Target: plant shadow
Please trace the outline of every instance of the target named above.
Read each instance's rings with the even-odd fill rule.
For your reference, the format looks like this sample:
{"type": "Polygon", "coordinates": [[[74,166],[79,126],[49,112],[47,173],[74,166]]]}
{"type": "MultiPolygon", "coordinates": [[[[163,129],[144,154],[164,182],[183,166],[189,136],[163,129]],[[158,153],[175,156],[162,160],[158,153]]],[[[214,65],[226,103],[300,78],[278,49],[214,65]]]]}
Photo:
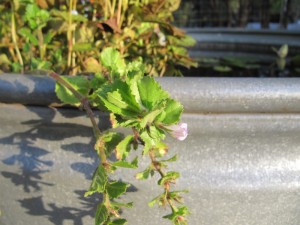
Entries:
{"type": "MultiPolygon", "coordinates": [[[[15,110],[12,105],[6,113],[11,113],[11,119],[14,123],[6,131],[0,132],[0,144],[6,148],[4,156],[0,161],[5,165],[0,167],[0,173],[4,179],[9,181],[15,186],[21,187],[23,191],[18,193],[18,201],[21,207],[25,209],[25,213],[34,216],[46,216],[51,224],[63,224],[66,220],[71,221],[75,225],[82,225],[83,217],[90,216],[92,218],[95,212],[96,205],[102,198],[96,197],[85,198],[83,189],[75,191],[76,197],[77,206],[72,207],[64,206],[47,200],[42,196],[47,196],[47,190],[57,185],[56,181],[51,179],[52,175],[60,163],[64,163],[62,158],[60,162],[59,154],[71,156],[71,160],[67,165],[71,171],[79,173],[89,180],[92,178],[92,175],[99,162],[98,156],[93,149],[94,138],[92,129],[88,122],[81,122],[88,120],[83,112],[78,111],[78,109],[56,109],[48,107],[29,106],[19,108],[20,117],[27,119],[13,121],[15,115],[10,110],[15,110]],[[76,140],[76,143],[66,144],[67,140],[76,140]],[[32,193],[36,196],[40,194],[38,197],[32,197],[32,193]]],[[[102,122],[99,126],[101,130],[105,130],[109,128],[109,121],[106,115],[101,115],[102,122]]],[[[71,175],[67,179],[72,179],[71,175]]]]}

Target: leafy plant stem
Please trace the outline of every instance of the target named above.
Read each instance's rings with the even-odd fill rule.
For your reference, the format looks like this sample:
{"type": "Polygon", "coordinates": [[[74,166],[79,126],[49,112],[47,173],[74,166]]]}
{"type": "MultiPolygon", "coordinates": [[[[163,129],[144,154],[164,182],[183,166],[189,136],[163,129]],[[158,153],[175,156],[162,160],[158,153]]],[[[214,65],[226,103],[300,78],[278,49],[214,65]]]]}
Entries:
{"type": "MultiPolygon", "coordinates": [[[[50,72],[49,75],[50,76],[54,79],[60,84],[70,90],[75,97],[79,99],[89,118],[92,124],[94,133],[97,140],[98,140],[101,134],[101,132],[98,126],[94,117],[94,115],[89,103],[88,99],[73,88],[71,84],[70,84],[59,76],[58,74],[54,72],[50,72]]],[[[106,165],[107,161],[106,155],[104,149],[100,148],[100,155],[102,163],[106,165]]]]}
{"type": "Polygon", "coordinates": [[[12,39],[15,49],[15,50],[17,54],[18,60],[22,68],[21,71],[21,73],[24,73],[24,65],[23,61],[22,56],[18,47],[17,40],[16,28],[15,17],[15,9],[14,4],[12,1],[11,8],[12,12],[11,13],[11,29],[12,39]]]}

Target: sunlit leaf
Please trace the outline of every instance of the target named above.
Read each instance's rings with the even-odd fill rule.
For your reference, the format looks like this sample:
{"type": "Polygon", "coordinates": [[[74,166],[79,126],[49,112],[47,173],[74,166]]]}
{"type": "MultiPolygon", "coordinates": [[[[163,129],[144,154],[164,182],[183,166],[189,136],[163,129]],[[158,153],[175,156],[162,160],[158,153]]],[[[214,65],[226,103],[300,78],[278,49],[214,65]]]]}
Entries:
{"type": "MultiPolygon", "coordinates": [[[[81,76],[78,76],[74,77],[60,77],[72,85],[73,88],[80,93],[85,96],[88,94],[90,89],[89,82],[88,80],[81,76]]],[[[57,96],[61,101],[67,104],[78,104],[80,103],[80,99],[77,99],[70,90],[58,83],[57,82],[55,89],[57,96]]]]}
{"type": "Polygon", "coordinates": [[[93,194],[97,192],[98,193],[103,193],[105,189],[106,185],[108,181],[108,178],[105,169],[102,165],[99,165],[97,169],[94,174],[91,185],[89,189],[85,194],[84,196],[86,197],[93,194]]]}
{"type": "Polygon", "coordinates": [[[161,88],[161,87],[158,82],[153,79],[155,78],[149,77],[143,77],[138,83],[138,88],[142,104],[148,109],[151,110],[155,108],[160,102],[168,98],[169,96],[169,94],[161,88]]]}
{"type": "Polygon", "coordinates": [[[127,136],[117,145],[116,150],[116,155],[117,159],[125,159],[128,155],[131,149],[131,145],[134,137],[132,136],[134,135],[129,135],[127,136]]]}

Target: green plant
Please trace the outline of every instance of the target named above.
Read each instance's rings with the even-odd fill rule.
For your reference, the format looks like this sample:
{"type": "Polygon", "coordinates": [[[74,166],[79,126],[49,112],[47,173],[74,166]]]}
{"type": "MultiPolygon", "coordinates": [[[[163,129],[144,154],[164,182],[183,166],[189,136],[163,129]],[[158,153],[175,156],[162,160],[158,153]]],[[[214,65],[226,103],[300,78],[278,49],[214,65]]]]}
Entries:
{"type": "Polygon", "coordinates": [[[118,49],[123,58],[129,61],[135,60],[142,56],[147,74],[152,76],[173,75],[181,75],[177,67],[179,65],[186,67],[196,66],[196,64],[188,55],[187,47],[194,45],[196,41],[171,24],[173,19],[172,14],[180,6],[180,0],[173,1],[169,0],[96,0],[84,1],[70,0],[66,1],[34,0],[4,0],[0,5],[0,28],[1,48],[9,61],[3,69],[18,72],[25,72],[51,68],[61,74],[96,73],[106,68],[101,64],[100,52],[107,47],[118,49]]]}
{"type": "Polygon", "coordinates": [[[285,44],[281,46],[278,50],[274,48],[271,49],[276,53],[277,56],[276,61],[276,62],[278,69],[281,70],[281,71],[285,69],[286,65],[286,60],[288,53],[288,46],[289,45],[285,44]]]}
{"type": "Polygon", "coordinates": [[[98,206],[95,218],[95,225],[109,225],[126,224],[126,219],[120,217],[120,210],[132,207],[132,203],[120,202],[120,198],[126,191],[130,184],[122,180],[118,181],[111,179],[110,175],[120,168],[138,168],[138,157],[131,158],[131,149],[142,151],[142,155],[150,157],[150,165],[142,171],[136,174],[136,178],[142,180],[151,177],[157,172],[160,176],[157,184],[162,187],[163,192],[150,202],[149,206],[157,205],[170,208],[170,214],[163,216],[176,225],[187,225],[186,217],[189,213],[188,208],[182,204],[182,194],[187,191],[174,191],[173,186],[181,175],[174,171],[166,171],[168,163],[176,161],[178,157],[164,158],[168,152],[168,146],[164,141],[167,132],[179,140],[184,140],[187,136],[187,125],[179,122],[183,107],[180,103],[171,98],[152,77],[144,76],[145,66],[140,59],[126,64],[120,53],[112,48],[106,48],[100,55],[101,63],[105,66],[107,73],[98,73],[93,79],[89,80],[82,76],[62,77],[53,72],[49,73],[57,82],[56,91],[57,95],[64,103],[80,105],[85,109],[92,123],[96,140],[95,147],[101,162],[95,171],[91,185],[85,196],[92,195],[96,193],[102,194],[103,200],[98,206]],[[110,113],[110,118],[113,128],[121,127],[132,129],[132,134],[125,137],[114,131],[104,132],[100,131],[94,118],[91,106],[95,107],[110,113]]]}

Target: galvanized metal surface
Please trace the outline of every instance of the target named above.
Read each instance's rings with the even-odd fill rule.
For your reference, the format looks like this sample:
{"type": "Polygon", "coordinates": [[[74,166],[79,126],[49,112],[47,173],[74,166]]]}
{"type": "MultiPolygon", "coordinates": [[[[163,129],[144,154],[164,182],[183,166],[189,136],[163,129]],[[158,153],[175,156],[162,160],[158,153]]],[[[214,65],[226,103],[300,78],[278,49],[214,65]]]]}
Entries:
{"type": "MultiPolygon", "coordinates": [[[[161,84],[171,90],[172,95],[182,101],[187,109],[182,119],[189,124],[189,135],[186,141],[178,142],[170,138],[166,139],[170,146],[170,153],[179,153],[180,159],[169,168],[181,171],[182,176],[178,184],[178,189],[187,188],[191,191],[185,195],[186,203],[192,211],[189,224],[194,225],[249,225],[298,225],[300,220],[300,117],[298,105],[300,85],[297,80],[271,80],[214,79],[174,80],[162,79],[161,84]],[[234,87],[244,84],[239,92],[234,87]],[[244,105],[239,102],[246,102],[248,107],[237,107],[244,105]],[[260,109],[259,105],[263,106],[269,102],[269,106],[260,109]],[[212,87],[215,83],[218,88],[213,91],[212,87]],[[226,102],[231,109],[226,111],[226,102]],[[184,87],[188,87],[190,91],[185,91],[184,87]],[[207,101],[215,98],[219,101],[207,101]],[[282,112],[280,105],[285,107],[282,112]],[[212,108],[207,108],[206,102],[212,108]],[[220,101],[223,95],[224,102],[220,101]],[[231,95],[233,100],[229,101],[231,95]]],[[[41,225],[56,224],[92,224],[96,200],[83,197],[84,191],[88,188],[91,176],[97,163],[96,157],[92,149],[93,143],[89,121],[83,113],[72,109],[56,109],[37,106],[25,106],[13,104],[0,104],[0,212],[0,225],[25,224],[37,224],[41,225]]],[[[148,208],[147,203],[160,192],[154,179],[146,181],[136,181],[133,177],[137,171],[125,170],[115,176],[131,182],[132,187],[123,201],[135,201],[135,207],[126,211],[124,215],[132,225],[168,225],[160,217],[168,212],[155,208],[148,208]]],[[[101,129],[108,129],[107,119],[101,115],[101,129]]],[[[147,166],[147,158],[141,158],[141,167],[147,166]]]]}
{"type": "MultiPolygon", "coordinates": [[[[186,113],[296,113],[300,112],[300,79],[296,78],[283,79],[275,78],[262,78],[260,79],[254,78],[184,78],[165,77],[167,78],[158,78],[158,80],[165,89],[170,92],[171,96],[183,103],[186,113]]],[[[14,103],[18,103],[30,105],[38,105],[42,106],[49,105],[54,102],[59,102],[54,92],[55,83],[54,80],[46,76],[41,76],[5,74],[0,76],[0,102],[14,103]]]]}
{"type": "Polygon", "coordinates": [[[273,56],[273,60],[274,62],[276,56],[272,48],[278,48],[286,43],[289,47],[289,56],[294,56],[300,54],[300,31],[274,30],[258,30],[248,29],[208,28],[188,28],[186,30],[187,34],[191,35],[197,42],[196,46],[192,47],[190,52],[193,57],[201,57],[205,56],[220,57],[229,56],[238,53],[243,56],[252,57],[252,59],[261,60],[265,59],[270,60],[272,59],[270,56],[273,56]]]}

